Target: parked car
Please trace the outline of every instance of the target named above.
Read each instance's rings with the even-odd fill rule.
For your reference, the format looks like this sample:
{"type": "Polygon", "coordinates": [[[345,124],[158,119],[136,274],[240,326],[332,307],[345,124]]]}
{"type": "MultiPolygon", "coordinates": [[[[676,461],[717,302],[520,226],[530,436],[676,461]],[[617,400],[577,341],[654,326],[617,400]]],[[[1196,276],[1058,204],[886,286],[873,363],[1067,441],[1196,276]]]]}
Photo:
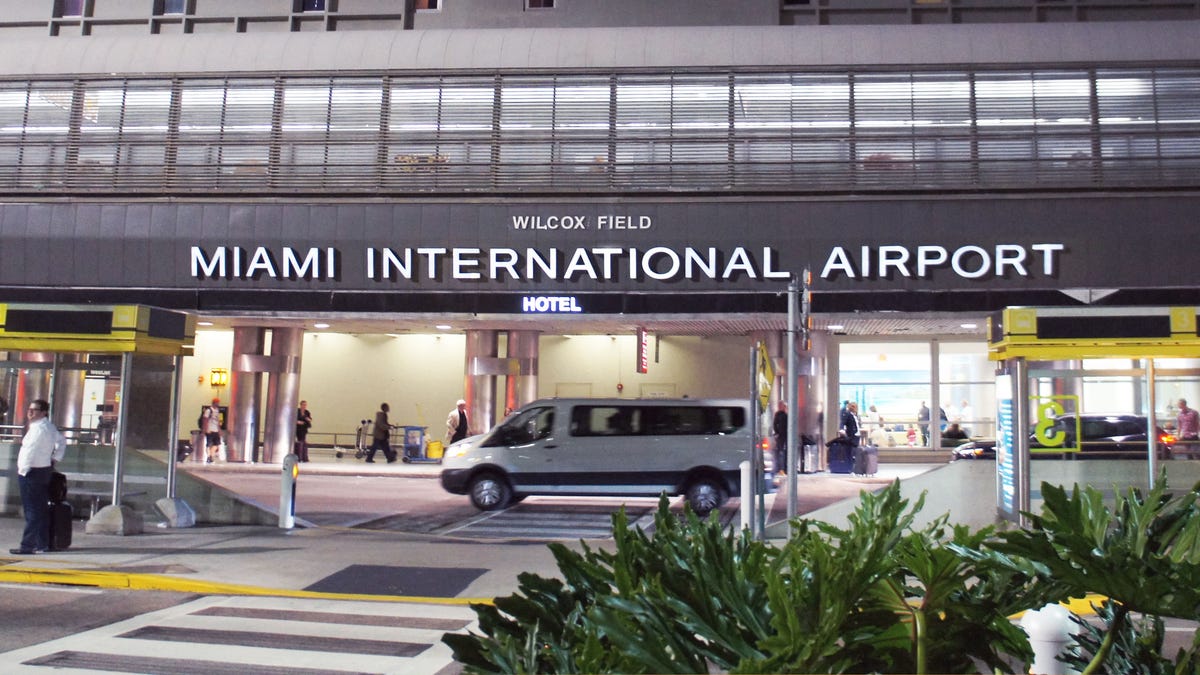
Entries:
{"type": "Polygon", "coordinates": [[[989,438],[982,438],[980,439],[974,439],[960,444],[952,449],[951,454],[951,460],[970,459],[995,459],[995,439],[989,438]]]}
{"type": "MultiPolygon", "coordinates": [[[[1042,452],[1050,449],[1043,444],[1036,433],[1030,435],[1031,459],[1046,458],[1058,459],[1074,456],[1090,459],[1112,458],[1117,459],[1141,459],[1146,457],[1147,447],[1147,419],[1144,415],[1122,414],[1066,414],[1056,419],[1050,433],[1061,433],[1064,437],[1063,447],[1080,447],[1080,452],[1042,452]],[[1077,440],[1077,428],[1081,441],[1077,440]]],[[[954,447],[951,459],[995,459],[995,439],[975,439],[954,447]]],[[[1176,439],[1161,428],[1157,428],[1159,458],[1169,458],[1176,439]]]]}

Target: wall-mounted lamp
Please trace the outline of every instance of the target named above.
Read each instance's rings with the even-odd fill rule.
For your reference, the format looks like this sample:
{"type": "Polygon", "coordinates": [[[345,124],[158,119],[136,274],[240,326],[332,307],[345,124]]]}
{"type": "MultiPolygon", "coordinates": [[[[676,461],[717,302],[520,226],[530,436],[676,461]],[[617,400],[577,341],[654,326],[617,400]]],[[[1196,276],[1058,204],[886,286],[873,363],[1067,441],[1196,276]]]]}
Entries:
{"type": "Polygon", "coordinates": [[[229,373],[227,369],[223,368],[212,368],[210,374],[210,385],[214,387],[220,387],[227,386],[229,381],[229,373]]]}

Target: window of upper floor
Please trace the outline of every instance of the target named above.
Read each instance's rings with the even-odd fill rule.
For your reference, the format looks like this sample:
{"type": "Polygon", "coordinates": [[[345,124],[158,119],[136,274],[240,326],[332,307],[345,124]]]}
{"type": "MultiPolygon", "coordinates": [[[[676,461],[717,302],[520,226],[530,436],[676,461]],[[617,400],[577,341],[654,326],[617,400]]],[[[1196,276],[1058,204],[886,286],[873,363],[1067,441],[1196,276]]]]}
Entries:
{"type": "Polygon", "coordinates": [[[415,0],[414,9],[418,11],[435,11],[441,9],[441,0],[415,0]]]}
{"type": "Polygon", "coordinates": [[[181,14],[186,13],[186,0],[162,0],[160,14],[164,15],[181,14]]]}
{"type": "Polygon", "coordinates": [[[325,0],[300,0],[298,4],[299,6],[299,11],[304,12],[323,12],[326,8],[326,4],[325,0]]]}
{"type": "Polygon", "coordinates": [[[85,7],[85,0],[58,0],[57,5],[58,12],[57,16],[62,17],[74,17],[83,16],[85,7]]]}
{"type": "Polygon", "coordinates": [[[555,0],[526,0],[526,9],[553,9],[555,5],[555,0]]]}

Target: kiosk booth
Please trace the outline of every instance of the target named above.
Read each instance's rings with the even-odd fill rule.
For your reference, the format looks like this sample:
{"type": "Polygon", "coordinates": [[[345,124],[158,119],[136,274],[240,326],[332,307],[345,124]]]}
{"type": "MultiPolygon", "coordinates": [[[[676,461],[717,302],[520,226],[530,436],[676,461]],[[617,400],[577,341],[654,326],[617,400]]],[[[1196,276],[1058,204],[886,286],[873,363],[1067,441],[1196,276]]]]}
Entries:
{"type": "Polygon", "coordinates": [[[154,507],[174,526],[191,526],[195,519],[186,503],[176,498],[174,449],[181,359],[192,352],[195,320],[188,314],[139,305],[41,305],[0,303],[0,395],[9,406],[0,423],[0,465],[6,474],[0,485],[0,508],[13,514],[20,506],[16,467],[28,403],[38,398],[50,401],[51,421],[68,437],[68,449],[58,468],[69,478],[68,496],[77,512],[89,513],[88,533],[133,534],[143,531],[142,513],[154,507]]]}
{"type": "Polygon", "coordinates": [[[997,417],[996,456],[998,517],[1026,526],[1025,515],[1040,495],[1035,487],[1044,481],[1062,485],[1087,484],[1103,490],[1150,487],[1162,473],[1170,486],[1188,487],[1200,480],[1200,462],[1190,460],[1194,453],[1181,452],[1170,433],[1175,422],[1175,402],[1200,398],[1200,333],[1196,307],[1086,308],[1009,308],[989,318],[989,358],[1000,363],[996,380],[997,417]],[[1141,420],[1145,428],[1129,431],[1130,447],[1144,448],[1144,457],[1133,457],[1127,452],[1085,452],[1086,433],[1061,428],[1059,417],[1081,426],[1089,416],[1116,416],[1141,420]]]}

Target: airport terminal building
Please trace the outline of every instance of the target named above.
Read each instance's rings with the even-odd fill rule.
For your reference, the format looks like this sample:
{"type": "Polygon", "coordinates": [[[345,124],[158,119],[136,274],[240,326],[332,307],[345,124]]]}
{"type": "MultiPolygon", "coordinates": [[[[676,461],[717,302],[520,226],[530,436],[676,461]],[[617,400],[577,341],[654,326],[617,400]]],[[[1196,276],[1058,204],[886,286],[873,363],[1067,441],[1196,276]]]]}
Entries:
{"type": "MultiPolygon", "coordinates": [[[[801,361],[805,428],[831,433],[841,399],[875,403],[901,424],[915,422],[917,400],[942,408],[970,400],[976,433],[992,433],[994,398],[984,319],[1009,306],[1154,308],[1200,305],[1196,214],[1200,212],[1200,2],[1193,0],[659,0],[52,0],[5,2],[0,30],[0,302],[12,307],[147,305],[186,314],[203,323],[181,395],[181,429],[214,393],[230,406],[231,459],[250,458],[263,431],[283,429],[301,397],[347,431],[382,400],[435,428],[455,399],[465,395],[482,430],[513,405],[549,395],[734,396],[748,389],[747,352],[761,339],[783,363],[789,284],[810,270],[815,339],[801,361]],[[379,371],[400,372],[386,384],[361,385],[379,371]],[[233,375],[227,385],[205,379],[222,367],[233,375]],[[572,351],[570,335],[603,341],[572,351]]],[[[1200,392],[1194,353],[1166,365],[1159,400],[1200,392]]],[[[1115,387],[1109,373],[1086,385],[1109,406],[1145,405],[1134,387],[1115,387]]],[[[7,397],[17,401],[21,353],[10,351],[7,397]]],[[[279,459],[268,441],[263,460],[279,459]]]]}

